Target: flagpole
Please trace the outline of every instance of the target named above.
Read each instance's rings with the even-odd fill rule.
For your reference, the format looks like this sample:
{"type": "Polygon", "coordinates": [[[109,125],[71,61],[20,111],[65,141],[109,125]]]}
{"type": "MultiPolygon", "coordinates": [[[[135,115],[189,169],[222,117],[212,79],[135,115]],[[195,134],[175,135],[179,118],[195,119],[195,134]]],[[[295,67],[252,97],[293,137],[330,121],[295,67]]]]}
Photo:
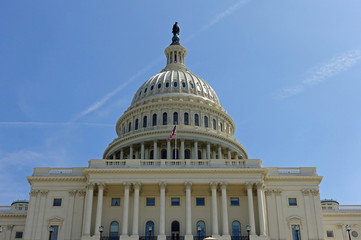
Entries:
{"type": "MultiPolygon", "coordinates": [[[[175,159],[178,159],[177,148],[177,134],[175,134],[175,159]]],[[[176,126],[176,125],[175,124],[175,126],[176,126]]]]}

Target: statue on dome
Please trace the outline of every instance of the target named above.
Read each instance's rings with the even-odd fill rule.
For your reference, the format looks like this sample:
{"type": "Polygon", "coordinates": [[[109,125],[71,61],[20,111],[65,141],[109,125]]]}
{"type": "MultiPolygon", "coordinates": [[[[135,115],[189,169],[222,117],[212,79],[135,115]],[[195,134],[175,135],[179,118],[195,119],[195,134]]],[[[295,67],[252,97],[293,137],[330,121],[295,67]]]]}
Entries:
{"type": "Polygon", "coordinates": [[[180,29],[178,25],[178,22],[175,22],[174,26],[173,24],[173,28],[172,30],[173,36],[171,45],[180,45],[179,41],[180,41],[179,35],[180,29]]]}
{"type": "Polygon", "coordinates": [[[178,25],[178,22],[174,22],[176,23],[173,25],[172,33],[175,35],[179,35],[180,29],[178,25]]]}

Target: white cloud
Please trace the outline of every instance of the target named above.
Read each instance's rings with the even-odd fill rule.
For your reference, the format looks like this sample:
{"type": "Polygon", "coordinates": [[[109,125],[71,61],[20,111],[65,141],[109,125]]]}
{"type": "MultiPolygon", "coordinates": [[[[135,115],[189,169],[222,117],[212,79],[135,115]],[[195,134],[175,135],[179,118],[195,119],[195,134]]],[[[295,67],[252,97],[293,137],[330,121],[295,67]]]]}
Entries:
{"type": "Polygon", "coordinates": [[[286,87],[281,89],[277,91],[276,96],[278,98],[287,98],[302,92],[308,88],[326,81],[330,78],[339,73],[343,72],[347,70],[358,62],[361,58],[361,50],[357,49],[356,50],[348,51],[341,54],[337,56],[332,58],[320,67],[313,71],[311,75],[305,79],[299,84],[295,86],[291,87],[286,87]]]}

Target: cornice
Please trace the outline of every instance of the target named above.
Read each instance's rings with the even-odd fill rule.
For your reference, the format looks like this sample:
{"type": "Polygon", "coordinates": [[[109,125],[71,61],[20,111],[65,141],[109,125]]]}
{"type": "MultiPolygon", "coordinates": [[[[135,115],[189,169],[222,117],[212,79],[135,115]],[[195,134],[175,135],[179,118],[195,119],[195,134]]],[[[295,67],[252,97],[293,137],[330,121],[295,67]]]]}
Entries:
{"type": "Polygon", "coordinates": [[[357,216],[361,216],[361,212],[322,212],[322,214],[324,217],[331,216],[350,216],[348,215],[357,216]]]}
{"type": "Polygon", "coordinates": [[[265,181],[275,181],[273,180],[280,181],[298,181],[302,180],[309,181],[317,181],[319,184],[322,181],[323,177],[321,176],[266,176],[265,179],[265,181]]]}
{"type": "Polygon", "coordinates": [[[27,177],[27,179],[30,184],[32,184],[32,182],[40,182],[44,181],[49,182],[49,181],[64,182],[70,182],[68,181],[75,182],[84,182],[86,181],[86,177],[84,176],[31,176],[27,177]]]}

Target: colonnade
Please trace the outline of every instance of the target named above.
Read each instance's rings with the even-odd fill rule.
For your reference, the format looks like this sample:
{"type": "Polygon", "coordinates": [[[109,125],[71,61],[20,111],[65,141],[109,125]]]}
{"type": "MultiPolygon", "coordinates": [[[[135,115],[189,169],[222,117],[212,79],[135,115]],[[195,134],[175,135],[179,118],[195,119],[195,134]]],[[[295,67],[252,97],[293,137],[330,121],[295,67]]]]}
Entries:
{"type": "MultiPolygon", "coordinates": [[[[125,182],[124,184],[123,208],[122,223],[122,229],[121,236],[127,237],[128,236],[139,237],[139,194],[141,183],[137,182],[125,182]],[[133,186],[134,193],[132,233],[128,233],[129,205],[130,186],[133,186]]],[[[252,182],[245,183],[247,189],[249,222],[251,229],[250,235],[256,235],[256,229],[259,229],[259,235],[267,235],[263,183],[261,182],[256,183],[252,182]],[[258,214],[259,226],[256,226],[255,221],[255,216],[253,202],[253,188],[255,185],[257,190],[258,214]]],[[[227,182],[210,182],[212,209],[212,236],[216,237],[220,235],[218,223],[219,214],[217,201],[218,197],[217,190],[219,186],[221,190],[222,226],[222,236],[230,238],[228,217],[227,200],[228,202],[227,191],[227,182]]],[[[159,213],[159,224],[158,239],[166,239],[166,230],[165,226],[166,220],[166,203],[165,205],[166,192],[165,194],[167,183],[165,182],[159,182],[159,194],[160,198],[159,213]]],[[[193,239],[192,222],[192,212],[191,201],[192,195],[191,191],[192,187],[192,182],[184,182],[186,199],[185,210],[185,235],[186,239],[193,239]]],[[[89,183],[87,187],[86,198],[85,217],[83,229],[83,236],[90,236],[91,230],[92,206],[94,191],[94,183],[89,183]]],[[[98,202],[96,210],[95,223],[95,235],[99,236],[98,227],[102,225],[102,217],[104,188],[105,184],[103,183],[96,183],[98,187],[98,202]]]]}
{"type": "Polygon", "coordinates": [[[138,144],[133,144],[122,147],[117,151],[112,153],[108,158],[113,159],[182,159],[238,159],[243,157],[240,154],[230,148],[224,147],[219,144],[212,144],[208,142],[206,143],[191,140],[191,143],[190,143],[184,139],[178,139],[175,147],[175,141],[172,142],[168,141],[159,141],[155,140],[151,142],[142,142],[138,144]],[[173,156],[176,149],[178,153],[177,157],[173,156]]]}

